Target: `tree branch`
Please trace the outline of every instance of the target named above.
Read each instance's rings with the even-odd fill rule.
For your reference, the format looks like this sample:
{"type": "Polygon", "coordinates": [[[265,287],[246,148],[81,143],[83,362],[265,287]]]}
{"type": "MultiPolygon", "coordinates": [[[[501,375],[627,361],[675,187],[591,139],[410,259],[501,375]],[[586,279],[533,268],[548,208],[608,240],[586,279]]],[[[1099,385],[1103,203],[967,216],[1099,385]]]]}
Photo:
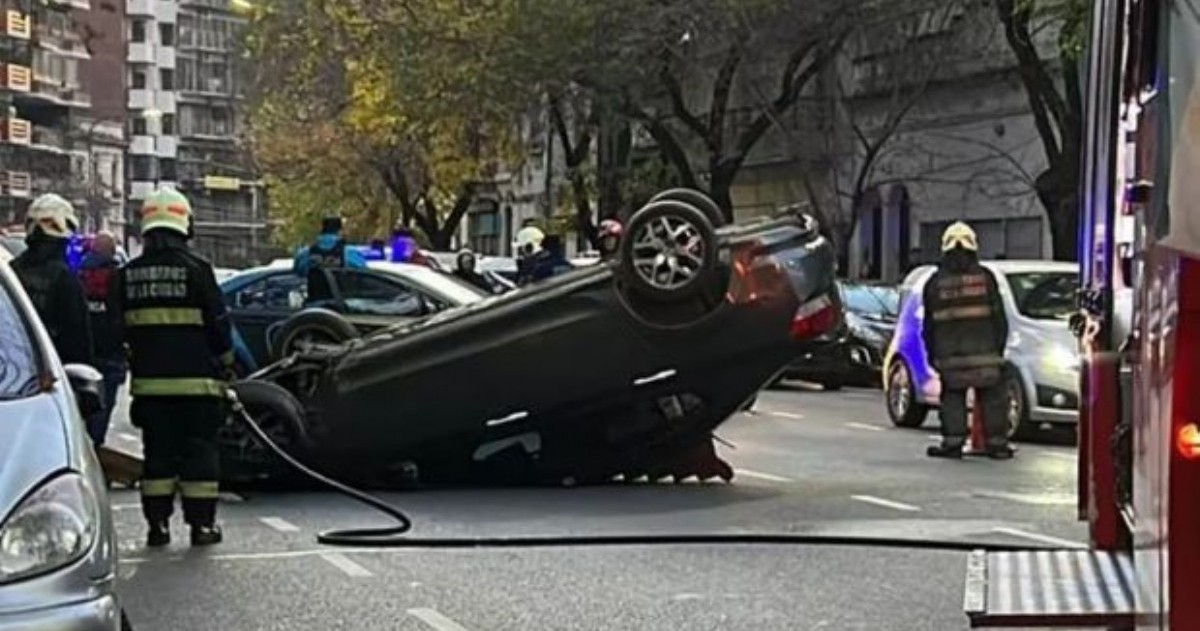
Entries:
{"type": "Polygon", "coordinates": [[[668,93],[673,113],[686,127],[698,136],[708,145],[710,150],[714,150],[713,146],[709,144],[710,136],[710,131],[699,118],[694,115],[687,106],[685,100],[680,83],[677,78],[670,70],[670,64],[669,53],[664,53],[664,57],[659,74],[661,80],[668,93]]]}
{"type": "Polygon", "coordinates": [[[713,153],[718,155],[723,152],[725,132],[725,119],[734,78],[741,61],[742,55],[740,47],[735,45],[730,48],[718,72],[713,86],[712,99],[708,116],[708,135],[705,141],[713,153]]]}
{"type": "Polygon", "coordinates": [[[1005,37],[1017,59],[1018,73],[1025,88],[1036,127],[1043,143],[1047,158],[1053,168],[1060,160],[1062,148],[1058,133],[1064,129],[1067,122],[1066,106],[1036,49],[1030,34],[1031,7],[1016,7],[1016,0],[996,0],[996,7],[1005,31],[1005,37]]]}

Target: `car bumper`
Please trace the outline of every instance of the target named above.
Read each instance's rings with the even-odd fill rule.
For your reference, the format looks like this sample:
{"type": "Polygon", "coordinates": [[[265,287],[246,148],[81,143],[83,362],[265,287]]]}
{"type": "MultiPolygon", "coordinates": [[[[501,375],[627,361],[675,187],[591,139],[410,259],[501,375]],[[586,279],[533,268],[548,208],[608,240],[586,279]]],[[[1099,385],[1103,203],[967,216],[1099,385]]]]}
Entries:
{"type": "Polygon", "coordinates": [[[0,631],[120,631],[120,611],[115,597],[110,594],[91,600],[42,609],[10,613],[0,612],[0,631]]]}
{"type": "Polygon", "coordinates": [[[862,379],[874,383],[878,382],[882,371],[882,357],[879,351],[865,344],[851,340],[846,341],[822,342],[807,348],[781,372],[784,377],[797,379],[818,380],[822,377],[836,377],[842,379],[862,379]],[[854,355],[856,351],[859,356],[857,362],[854,355]]]}

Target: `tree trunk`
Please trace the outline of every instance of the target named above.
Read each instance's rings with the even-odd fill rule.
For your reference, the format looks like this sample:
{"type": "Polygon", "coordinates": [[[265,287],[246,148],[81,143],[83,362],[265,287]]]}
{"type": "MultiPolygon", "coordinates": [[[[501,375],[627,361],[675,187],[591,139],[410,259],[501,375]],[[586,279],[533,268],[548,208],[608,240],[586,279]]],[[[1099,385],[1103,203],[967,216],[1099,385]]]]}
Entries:
{"type": "Polygon", "coordinates": [[[1075,178],[1051,171],[1047,171],[1037,178],[1036,189],[1038,198],[1046,212],[1050,228],[1053,259],[1059,261],[1078,261],[1078,239],[1079,219],[1078,196],[1075,186],[1075,178]]]}
{"type": "Polygon", "coordinates": [[[725,222],[733,224],[734,216],[731,189],[741,161],[734,162],[727,160],[723,160],[717,156],[712,159],[711,179],[709,195],[720,208],[725,222]]]}

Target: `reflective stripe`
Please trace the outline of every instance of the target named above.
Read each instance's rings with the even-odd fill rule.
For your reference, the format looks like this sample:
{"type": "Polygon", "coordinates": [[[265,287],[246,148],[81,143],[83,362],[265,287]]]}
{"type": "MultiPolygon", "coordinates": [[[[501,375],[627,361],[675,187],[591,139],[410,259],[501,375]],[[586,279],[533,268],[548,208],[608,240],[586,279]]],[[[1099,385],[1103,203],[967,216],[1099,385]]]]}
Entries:
{"type": "Polygon", "coordinates": [[[167,478],[163,479],[145,479],[140,482],[141,491],[141,495],[145,497],[172,497],[175,493],[177,482],[176,478],[167,478]]]}
{"type": "Polygon", "coordinates": [[[203,326],[203,315],[200,309],[192,308],[142,308],[127,312],[124,316],[124,323],[128,326],[173,326],[186,325],[203,326]]]}
{"type": "Polygon", "coordinates": [[[932,316],[933,320],[939,322],[952,320],[990,317],[992,314],[992,309],[986,305],[973,305],[969,306],[950,307],[933,311],[932,316]]]}
{"type": "Polygon", "coordinates": [[[234,365],[235,361],[235,355],[233,349],[220,355],[220,361],[224,366],[229,367],[234,365]]]}
{"type": "Polygon", "coordinates": [[[228,385],[224,382],[216,379],[202,378],[134,378],[131,383],[130,392],[132,396],[213,396],[222,397],[226,396],[228,385]]]}
{"type": "Polygon", "coordinates": [[[219,496],[219,483],[215,481],[181,481],[179,484],[182,497],[189,499],[217,499],[219,496]]]}

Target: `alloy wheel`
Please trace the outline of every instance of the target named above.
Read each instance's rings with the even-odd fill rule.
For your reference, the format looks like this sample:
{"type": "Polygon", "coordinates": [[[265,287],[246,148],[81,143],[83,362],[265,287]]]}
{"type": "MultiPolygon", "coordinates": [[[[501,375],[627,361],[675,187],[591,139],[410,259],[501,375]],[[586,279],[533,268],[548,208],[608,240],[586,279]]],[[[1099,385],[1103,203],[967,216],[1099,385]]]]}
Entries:
{"type": "Polygon", "coordinates": [[[705,262],[705,241],[699,228],[684,218],[668,215],[649,222],[634,236],[632,247],[632,261],[635,272],[647,285],[664,290],[674,290],[689,284],[702,272],[705,262]]]}

